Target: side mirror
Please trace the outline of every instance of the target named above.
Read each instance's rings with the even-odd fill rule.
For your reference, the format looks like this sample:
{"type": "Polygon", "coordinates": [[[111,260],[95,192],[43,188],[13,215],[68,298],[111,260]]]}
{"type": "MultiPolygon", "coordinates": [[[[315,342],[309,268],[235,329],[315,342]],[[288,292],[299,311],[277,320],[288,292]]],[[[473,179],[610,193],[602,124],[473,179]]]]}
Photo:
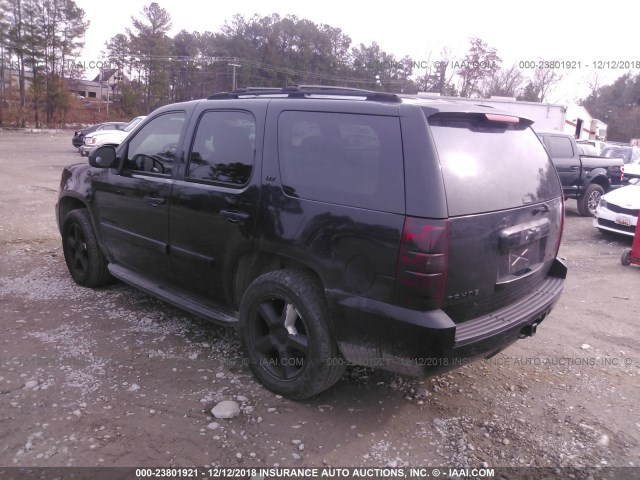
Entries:
{"type": "Polygon", "coordinates": [[[92,150],[89,154],[88,159],[89,163],[92,167],[99,168],[112,168],[115,166],[116,156],[116,149],[112,146],[101,146],[92,150]]]}

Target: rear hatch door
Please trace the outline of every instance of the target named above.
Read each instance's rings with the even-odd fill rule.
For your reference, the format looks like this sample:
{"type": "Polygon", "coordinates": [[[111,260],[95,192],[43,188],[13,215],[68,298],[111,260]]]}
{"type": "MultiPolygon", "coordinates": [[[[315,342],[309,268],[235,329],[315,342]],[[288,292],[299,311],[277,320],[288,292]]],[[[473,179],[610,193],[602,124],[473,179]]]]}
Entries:
{"type": "Polygon", "coordinates": [[[441,165],[447,200],[447,207],[450,220],[450,239],[446,287],[442,309],[457,323],[485,314],[505,306],[529,292],[542,282],[556,256],[562,231],[563,209],[561,186],[555,169],[544,147],[530,127],[531,121],[515,117],[490,113],[464,113],[456,112],[431,115],[428,120],[441,165]]]}

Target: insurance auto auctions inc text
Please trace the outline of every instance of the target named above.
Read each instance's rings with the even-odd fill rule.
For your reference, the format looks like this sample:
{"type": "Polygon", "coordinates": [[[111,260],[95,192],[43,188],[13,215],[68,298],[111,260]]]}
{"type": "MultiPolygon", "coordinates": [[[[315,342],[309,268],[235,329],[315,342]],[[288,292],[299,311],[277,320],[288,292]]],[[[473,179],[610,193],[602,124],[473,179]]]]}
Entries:
{"type": "Polygon", "coordinates": [[[367,478],[371,479],[412,478],[494,478],[495,470],[491,468],[375,468],[334,468],[330,467],[322,468],[290,468],[274,467],[272,468],[214,468],[209,471],[209,478],[236,478],[291,479],[318,478],[344,479],[349,478],[367,478]]]}

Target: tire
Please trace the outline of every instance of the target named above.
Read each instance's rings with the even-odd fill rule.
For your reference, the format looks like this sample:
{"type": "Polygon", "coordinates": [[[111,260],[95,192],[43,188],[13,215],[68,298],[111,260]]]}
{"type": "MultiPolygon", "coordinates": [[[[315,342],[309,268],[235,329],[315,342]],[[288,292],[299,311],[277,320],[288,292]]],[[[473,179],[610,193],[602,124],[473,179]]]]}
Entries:
{"type": "Polygon", "coordinates": [[[67,214],[63,225],[62,234],[63,251],[66,263],[73,280],[79,285],[87,287],[99,287],[112,282],[113,278],[107,268],[108,262],[101,250],[96,238],[89,215],[86,209],[82,208],[73,210],[67,214]]]}
{"type": "Polygon", "coordinates": [[[342,377],[347,364],[341,355],[329,329],[329,311],[320,282],[308,273],[295,270],[280,270],[264,274],[251,283],[244,294],[240,306],[239,325],[239,339],[253,373],[262,384],[273,392],[294,400],[309,398],[333,386],[342,377]]]}
{"type": "Polygon", "coordinates": [[[604,193],[604,189],[598,184],[593,183],[588,185],[583,196],[577,200],[578,210],[581,216],[593,216],[600,200],[600,199],[604,193]]]}
{"type": "Polygon", "coordinates": [[[620,258],[621,263],[623,266],[627,266],[631,265],[631,250],[628,249],[623,252],[620,258]]]}

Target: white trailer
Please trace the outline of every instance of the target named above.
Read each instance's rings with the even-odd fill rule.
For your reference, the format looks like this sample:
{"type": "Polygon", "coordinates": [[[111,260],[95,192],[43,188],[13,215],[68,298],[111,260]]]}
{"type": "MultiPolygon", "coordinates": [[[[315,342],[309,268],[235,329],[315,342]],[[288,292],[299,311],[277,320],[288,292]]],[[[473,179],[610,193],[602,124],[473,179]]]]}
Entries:
{"type": "Polygon", "coordinates": [[[476,105],[486,105],[499,110],[532,120],[534,130],[549,132],[556,131],[572,135],[577,139],[606,140],[606,124],[592,117],[584,107],[576,105],[566,105],[519,101],[511,97],[499,97],[493,96],[488,99],[457,97],[444,97],[437,94],[420,92],[417,96],[428,98],[436,97],[461,103],[472,103],[476,105]]]}

